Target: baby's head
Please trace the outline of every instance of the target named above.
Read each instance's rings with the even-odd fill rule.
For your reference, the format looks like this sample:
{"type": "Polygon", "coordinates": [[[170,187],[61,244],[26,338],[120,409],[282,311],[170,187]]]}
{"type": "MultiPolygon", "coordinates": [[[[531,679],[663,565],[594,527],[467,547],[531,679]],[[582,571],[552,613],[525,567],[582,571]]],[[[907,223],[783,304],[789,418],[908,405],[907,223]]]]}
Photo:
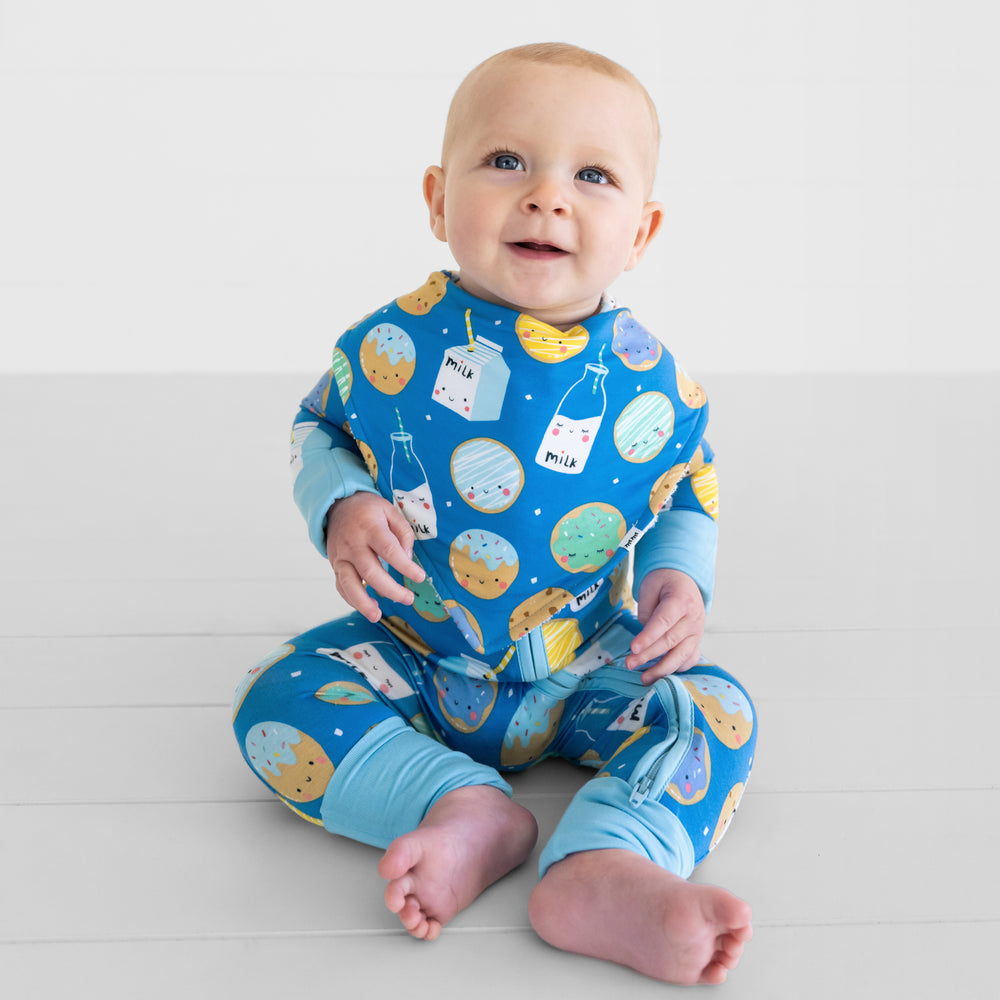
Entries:
{"type": "Polygon", "coordinates": [[[526,46],[501,52],[474,69],[460,86],[453,99],[446,126],[441,165],[428,168],[423,181],[434,235],[448,243],[459,268],[460,285],[479,297],[525,312],[551,325],[566,328],[596,312],[603,293],[615,278],[636,265],[662,222],[663,207],[650,199],[659,143],[659,128],[651,99],[632,74],[607,58],[567,44],[526,46]]]}

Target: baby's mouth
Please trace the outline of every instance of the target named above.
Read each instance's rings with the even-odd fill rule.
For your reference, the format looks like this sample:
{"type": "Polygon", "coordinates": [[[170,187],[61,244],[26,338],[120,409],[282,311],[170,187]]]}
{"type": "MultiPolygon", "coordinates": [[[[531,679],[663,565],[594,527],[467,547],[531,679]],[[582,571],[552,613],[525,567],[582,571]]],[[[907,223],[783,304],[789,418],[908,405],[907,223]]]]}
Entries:
{"type": "Polygon", "coordinates": [[[514,244],[523,249],[535,252],[540,252],[558,254],[562,254],[567,252],[560,248],[551,244],[526,241],[519,241],[514,244]]]}

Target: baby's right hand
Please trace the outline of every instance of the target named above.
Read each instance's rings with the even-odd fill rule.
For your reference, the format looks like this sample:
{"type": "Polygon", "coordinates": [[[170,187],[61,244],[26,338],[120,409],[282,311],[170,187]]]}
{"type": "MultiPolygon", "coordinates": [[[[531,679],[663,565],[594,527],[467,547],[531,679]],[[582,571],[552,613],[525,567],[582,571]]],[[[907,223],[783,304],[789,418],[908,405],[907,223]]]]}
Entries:
{"type": "Polygon", "coordinates": [[[326,544],[328,559],[335,572],[338,591],[348,604],[374,623],[382,617],[378,602],[365,590],[366,583],[382,596],[401,604],[413,604],[414,593],[395,581],[382,565],[381,560],[415,582],[423,582],[425,572],[412,558],[414,535],[408,522],[400,510],[382,497],[368,492],[358,492],[335,503],[328,513],[326,544]]]}

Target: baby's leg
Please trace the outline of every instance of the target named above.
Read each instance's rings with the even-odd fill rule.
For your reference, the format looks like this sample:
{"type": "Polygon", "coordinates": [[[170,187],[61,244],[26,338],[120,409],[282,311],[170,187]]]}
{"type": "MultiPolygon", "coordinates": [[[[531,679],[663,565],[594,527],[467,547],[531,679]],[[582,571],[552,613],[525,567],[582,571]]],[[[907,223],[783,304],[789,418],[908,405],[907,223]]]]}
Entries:
{"type": "Polygon", "coordinates": [[[386,900],[412,934],[433,938],[447,921],[492,882],[523,861],[534,847],[536,828],[531,814],[508,799],[510,789],[495,770],[447,748],[430,735],[424,680],[416,660],[385,631],[356,614],[297,637],[251,671],[237,691],[233,725],[244,756],[257,775],[296,813],[334,833],[389,850],[379,870],[391,881],[386,900]],[[457,863],[456,854],[464,844],[464,864],[457,863]]]}
{"type": "Polygon", "coordinates": [[[557,947],[624,964],[654,978],[677,983],[721,983],[735,965],[752,933],[750,907],[722,888],[687,882],[687,876],[720,840],[736,807],[750,770],[757,731],[751,704],[734,680],[716,667],[706,665],[657,683],[655,691],[632,685],[627,672],[611,667],[588,678],[586,690],[571,699],[567,714],[577,719],[573,737],[563,744],[564,752],[580,760],[586,752],[605,761],[599,773],[575,798],[541,858],[542,879],[531,898],[530,915],[538,934],[557,947]],[[586,709],[599,703],[604,716],[586,709]]]}

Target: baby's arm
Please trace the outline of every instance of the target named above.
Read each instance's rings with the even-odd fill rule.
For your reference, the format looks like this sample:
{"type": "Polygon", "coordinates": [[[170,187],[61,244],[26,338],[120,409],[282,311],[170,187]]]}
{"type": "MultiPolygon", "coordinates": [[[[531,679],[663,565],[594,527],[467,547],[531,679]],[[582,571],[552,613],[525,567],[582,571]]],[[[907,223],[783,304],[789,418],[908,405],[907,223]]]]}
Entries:
{"type": "Polygon", "coordinates": [[[312,543],[332,564],[337,577],[337,588],[348,604],[375,622],[382,616],[376,600],[364,589],[365,582],[381,595],[401,603],[413,603],[413,593],[393,580],[379,559],[419,583],[425,574],[412,559],[413,533],[403,514],[381,495],[352,436],[345,430],[346,416],[337,391],[330,386],[331,371],[303,402],[293,425],[292,444],[293,496],[304,518],[312,543]]]}
{"type": "Polygon", "coordinates": [[[414,593],[395,581],[383,566],[382,561],[419,584],[424,578],[424,571],[412,558],[414,536],[410,525],[399,509],[380,496],[367,492],[357,492],[336,502],[330,509],[327,517],[326,538],[327,557],[335,572],[337,589],[346,602],[374,623],[380,619],[381,611],[377,602],[366,590],[365,583],[383,596],[398,603],[413,604],[414,593]]]}
{"type": "MultiPolygon", "coordinates": [[[[635,577],[638,588],[638,617],[644,627],[631,644],[631,652],[625,663],[629,670],[651,663],[643,673],[642,680],[646,685],[667,674],[689,669],[698,662],[706,615],[713,591],[718,530],[715,518],[708,513],[695,494],[690,479],[686,477],[678,486],[669,509],[663,512],[654,526],[640,541],[636,550],[635,577]]],[[[705,461],[712,462],[714,455],[706,442],[702,442],[705,461]]]]}

